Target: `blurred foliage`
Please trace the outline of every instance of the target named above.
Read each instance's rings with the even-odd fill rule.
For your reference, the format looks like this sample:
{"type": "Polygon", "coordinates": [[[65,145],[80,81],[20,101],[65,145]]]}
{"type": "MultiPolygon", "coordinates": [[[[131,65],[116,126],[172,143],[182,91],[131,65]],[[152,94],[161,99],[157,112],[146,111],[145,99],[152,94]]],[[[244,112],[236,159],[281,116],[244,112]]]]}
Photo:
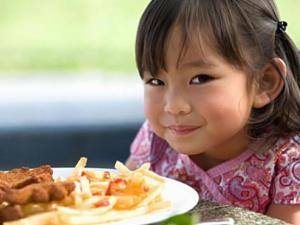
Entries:
{"type": "Polygon", "coordinates": [[[284,20],[288,22],[287,32],[293,40],[298,48],[299,50],[300,48],[300,22],[299,24],[300,16],[299,12],[300,8],[300,1],[298,0],[275,0],[276,3],[278,7],[281,20],[284,20]]]}
{"type": "MultiPolygon", "coordinates": [[[[67,71],[65,70],[77,71],[98,70],[125,73],[135,73],[134,45],[137,26],[140,17],[149,0],[53,0],[49,1],[43,0],[0,0],[0,72],[29,71],[38,71],[42,70],[55,71],[67,71]]],[[[298,21],[298,10],[300,7],[300,1],[292,0],[276,0],[279,6],[282,18],[289,21],[288,32],[294,39],[298,46],[300,46],[300,31],[298,21]]]]}
{"type": "Polygon", "coordinates": [[[0,70],[10,71],[19,70],[92,70],[97,69],[113,71],[131,72],[135,71],[134,46],[137,25],[142,12],[149,0],[53,0],[49,1],[41,0],[0,0],[0,70]]]}
{"type": "Polygon", "coordinates": [[[185,214],[177,215],[169,218],[159,224],[160,225],[194,225],[200,222],[200,216],[196,214],[192,214],[186,213],[185,214]]]}

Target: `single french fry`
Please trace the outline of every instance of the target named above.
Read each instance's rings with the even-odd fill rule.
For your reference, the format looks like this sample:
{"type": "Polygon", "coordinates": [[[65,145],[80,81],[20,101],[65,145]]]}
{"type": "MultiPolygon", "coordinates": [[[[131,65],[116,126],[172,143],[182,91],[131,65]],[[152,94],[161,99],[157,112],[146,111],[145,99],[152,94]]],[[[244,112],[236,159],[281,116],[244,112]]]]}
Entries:
{"type": "Polygon", "coordinates": [[[153,172],[149,170],[147,170],[143,168],[139,170],[140,172],[144,174],[144,175],[153,179],[159,182],[163,183],[165,182],[165,178],[164,178],[153,172]]]}
{"type": "Polygon", "coordinates": [[[142,166],[136,170],[139,171],[141,169],[149,170],[150,168],[150,163],[145,163],[143,164],[142,165],[142,166]]]}
{"type": "Polygon", "coordinates": [[[75,207],[79,207],[82,203],[83,200],[82,199],[81,190],[80,183],[76,181],[75,182],[75,190],[71,193],[71,197],[72,195],[74,199],[74,205],[75,207]]]}
{"type": "Polygon", "coordinates": [[[128,176],[132,171],[129,170],[124,164],[119,161],[116,161],[115,166],[116,170],[117,169],[119,173],[125,176],[128,176]]]}
{"type": "Polygon", "coordinates": [[[155,200],[162,192],[163,188],[163,185],[159,185],[155,187],[154,187],[152,191],[136,206],[138,207],[145,206],[149,204],[150,204],[150,202],[155,200]]]}
{"type": "Polygon", "coordinates": [[[74,169],[71,174],[67,179],[68,180],[72,181],[77,180],[79,179],[81,175],[83,170],[85,167],[87,162],[87,158],[85,157],[81,157],[79,161],[77,163],[74,169]]]}
{"type": "Polygon", "coordinates": [[[90,190],[90,183],[86,176],[83,176],[79,178],[80,183],[81,193],[82,197],[86,199],[87,198],[91,197],[92,195],[91,191],[90,190]]]}

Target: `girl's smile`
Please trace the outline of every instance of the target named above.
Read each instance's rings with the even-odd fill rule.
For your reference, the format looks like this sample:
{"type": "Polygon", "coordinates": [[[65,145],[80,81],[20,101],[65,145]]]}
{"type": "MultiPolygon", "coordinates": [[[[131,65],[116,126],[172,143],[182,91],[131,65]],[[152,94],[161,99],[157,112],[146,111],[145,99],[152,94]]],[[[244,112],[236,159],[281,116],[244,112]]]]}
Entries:
{"type": "Polygon", "coordinates": [[[183,125],[172,125],[167,127],[172,134],[176,137],[183,137],[191,135],[193,133],[199,129],[201,128],[199,126],[183,125]]]}

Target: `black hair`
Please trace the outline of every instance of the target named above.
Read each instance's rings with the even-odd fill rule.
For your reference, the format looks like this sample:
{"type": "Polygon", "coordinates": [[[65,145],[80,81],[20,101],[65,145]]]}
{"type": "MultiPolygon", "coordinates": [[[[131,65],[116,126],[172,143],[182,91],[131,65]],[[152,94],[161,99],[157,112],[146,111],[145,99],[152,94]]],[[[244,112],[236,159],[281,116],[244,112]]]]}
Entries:
{"type": "Polygon", "coordinates": [[[249,137],[257,138],[263,135],[271,141],[279,138],[282,134],[300,130],[300,93],[299,89],[300,79],[300,73],[299,54],[294,44],[284,29],[277,29],[280,21],[277,9],[273,0],[200,0],[152,0],[144,11],[139,24],[136,41],[136,61],[138,70],[141,77],[145,71],[149,71],[154,77],[160,69],[165,69],[165,58],[169,37],[175,26],[179,27],[181,31],[183,42],[182,48],[186,47],[192,38],[198,37],[208,43],[212,43],[218,54],[234,66],[245,69],[249,72],[249,82],[256,81],[259,85],[261,77],[257,73],[264,65],[272,64],[284,82],[284,87],[279,96],[270,103],[262,108],[252,110],[251,117],[249,121],[249,137]],[[273,60],[277,57],[281,58],[287,66],[287,76],[283,75],[273,60]],[[268,129],[268,133],[265,135],[266,129],[272,125],[272,129],[268,129]]]}

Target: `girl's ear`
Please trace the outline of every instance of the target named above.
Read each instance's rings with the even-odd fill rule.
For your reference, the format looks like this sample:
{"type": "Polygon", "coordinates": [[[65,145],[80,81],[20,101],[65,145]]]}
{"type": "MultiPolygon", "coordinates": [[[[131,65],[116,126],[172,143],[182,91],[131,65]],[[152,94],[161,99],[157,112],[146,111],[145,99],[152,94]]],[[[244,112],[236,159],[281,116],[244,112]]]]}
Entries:
{"type": "Polygon", "coordinates": [[[260,82],[256,91],[256,92],[253,105],[254,108],[261,108],[268,104],[278,96],[281,92],[284,86],[284,82],[275,67],[275,64],[281,73],[283,77],[287,75],[287,70],[286,65],[282,59],[278,58],[274,58],[272,63],[267,64],[266,66],[262,68],[261,73],[262,78],[261,76],[260,82]]]}

